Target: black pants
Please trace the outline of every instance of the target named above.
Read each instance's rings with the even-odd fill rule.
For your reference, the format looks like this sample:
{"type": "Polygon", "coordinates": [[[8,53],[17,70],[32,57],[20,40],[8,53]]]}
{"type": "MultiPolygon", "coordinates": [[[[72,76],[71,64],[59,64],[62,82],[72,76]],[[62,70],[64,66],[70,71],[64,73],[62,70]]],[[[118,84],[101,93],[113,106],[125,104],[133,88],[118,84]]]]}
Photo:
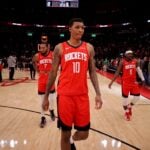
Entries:
{"type": "Polygon", "coordinates": [[[13,80],[15,69],[15,67],[9,67],[9,80],[13,80]]]}
{"type": "Polygon", "coordinates": [[[31,79],[35,79],[35,76],[36,72],[34,68],[32,67],[30,67],[30,75],[31,79]]]}

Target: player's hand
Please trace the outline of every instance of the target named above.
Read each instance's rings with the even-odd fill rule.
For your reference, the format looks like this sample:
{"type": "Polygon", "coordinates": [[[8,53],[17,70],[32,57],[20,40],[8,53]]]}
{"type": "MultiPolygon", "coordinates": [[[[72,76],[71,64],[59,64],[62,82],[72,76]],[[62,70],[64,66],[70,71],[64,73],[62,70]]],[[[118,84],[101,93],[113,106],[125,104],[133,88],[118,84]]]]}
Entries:
{"type": "Polygon", "coordinates": [[[112,83],[109,83],[108,88],[110,88],[111,90],[112,83]]]}
{"type": "Polygon", "coordinates": [[[103,102],[100,95],[96,95],[95,100],[95,109],[100,109],[102,106],[103,102]]]}
{"type": "Polygon", "coordinates": [[[44,111],[47,111],[49,107],[49,103],[48,98],[47,96],[44,96],[44,101],[43,99],[42,107],[44,111]]]}

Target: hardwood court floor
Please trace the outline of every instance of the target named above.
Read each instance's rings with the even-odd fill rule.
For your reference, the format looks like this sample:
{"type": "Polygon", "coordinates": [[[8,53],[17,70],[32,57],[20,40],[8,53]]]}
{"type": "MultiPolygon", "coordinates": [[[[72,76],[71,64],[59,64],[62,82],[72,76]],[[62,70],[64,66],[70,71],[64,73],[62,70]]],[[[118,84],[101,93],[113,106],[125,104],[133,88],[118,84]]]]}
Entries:
{"type": "MultiPolygon", "coordinates": [[[[40,115],[39,111],[40,109],[40,100],[37,94],[37,80],[31,80],[24,77],[29,77],[29,71],[16,71],[15,76],[15,80],[11,81],[7,81],[8,77],[8,70],[4,69],[3,74],[4,82],[0,84],[0,139],[0,149],[5,150],[15,149],[16,150],[60,150],[60,130],[56,126],[56,121],[52,122],[47,111],[47,123],[46,127],[42,129],[39,127],[40,115]]],[[[94,110],[94,99],[95,93],[91,84],[90,79],[88,79],[90,101],[91,107],[91,128],[89,137],[87,140],[75,143],[78,150],[119,150],[136,150],[134,149],[149,150],[150,148],[150,143],[149,145],[150,137],[150,105],[150,101],[147,99],[141,96],[141,99],[133,109],[133,116],[131,121],[125,121],[123,115],[123,111],[121,101],[121,93],[120,84],[114,83],[111,90],[108,87],[109,79],[99,74],[98,73],[98,77],[104,103],[101,110],[94,110]]],[[[57,109],[55,103],[55,112],[57,115],[57,109]]]]}

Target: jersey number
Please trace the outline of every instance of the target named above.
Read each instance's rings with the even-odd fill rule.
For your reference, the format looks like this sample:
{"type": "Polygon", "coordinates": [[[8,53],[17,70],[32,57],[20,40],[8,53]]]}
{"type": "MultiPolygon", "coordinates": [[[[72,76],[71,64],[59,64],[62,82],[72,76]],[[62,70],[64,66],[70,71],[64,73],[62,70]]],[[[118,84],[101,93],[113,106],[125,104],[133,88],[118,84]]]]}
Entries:
{"type": "Polygon", "coordinates": [[[132,75],[132,69],[129,70],[130,75],[132,75]]]}
{"type": "Polygon", "coordinates": [[[80,71],[80,62],[73,62],[73,73],[79,73],[80,71]]]}
{"type": "Polygon", "coordinates": [[[47,66],[47,64],[44,64],[44,68],[48,67],[47,66]]]}

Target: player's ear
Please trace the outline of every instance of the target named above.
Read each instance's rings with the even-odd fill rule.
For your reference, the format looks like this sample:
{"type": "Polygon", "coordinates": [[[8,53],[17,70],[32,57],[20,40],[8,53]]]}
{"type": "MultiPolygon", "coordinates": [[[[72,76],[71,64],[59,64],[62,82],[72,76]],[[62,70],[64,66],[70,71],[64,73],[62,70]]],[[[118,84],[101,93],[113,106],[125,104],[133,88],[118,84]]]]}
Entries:
{"type": "Polygon", "coordinates": [[[38,47],[38,51],[40,51],[40,44],[38,44],[37,47],[38,47]]]}
{"type": "Polygon", "coordinates": [[[69,32],[71,32],[71,27],[68,28],[69,32]]]}

